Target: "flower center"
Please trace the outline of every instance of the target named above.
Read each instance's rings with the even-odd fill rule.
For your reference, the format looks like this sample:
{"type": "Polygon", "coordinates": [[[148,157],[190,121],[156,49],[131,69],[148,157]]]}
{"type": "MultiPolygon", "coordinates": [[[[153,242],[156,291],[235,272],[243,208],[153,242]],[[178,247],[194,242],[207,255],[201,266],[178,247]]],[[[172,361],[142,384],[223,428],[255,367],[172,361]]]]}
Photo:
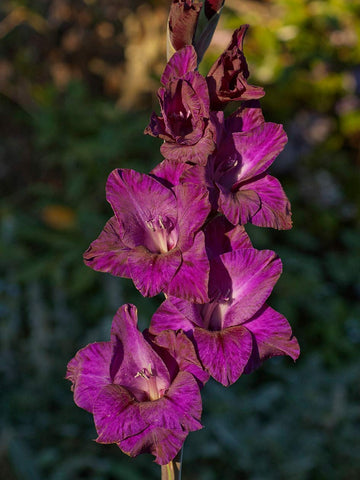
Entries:
{"type": "Polygon", "coordinates": [[[152,372],[151,364],[137,372],[135,378],[139,377],[143,378],[146,382],[145,383],[145,389],[148,396],[151,401],[159,399],[163,394],[164,392],[158,390],[156,379],[155,375],[152,372]]]}
{"type": "Polygon", "coordinates": [[[145,245],[148,249],[150,251],[154,253],[165,253],[171,250],[176,246],[177,240],[177,234],[174,228],[173,222],[167,217],[164,218],[159,215],[157,218],[149,220],[145,222],[147,229],[146,234],[145,245]]]}
{"type": "Polygon", "coordinates": [[[235,183],[238,179],[241,169],[241,163],[239,163],[239,157],[234,155],[229,156],[218,165],[215,172],[215,176],[221,184],[230,190],[235,183]]]}
{"type": "Polygon", "coordinates": [[[223,327],[223,323],[225,315],[228,309],[231,302],[229,295],[225,296],[227,298],[217,299],[209,303],[205,304],[201,306],[201,315],[203,319],[203,328],[213,331],[220,331],[223,327]]]}

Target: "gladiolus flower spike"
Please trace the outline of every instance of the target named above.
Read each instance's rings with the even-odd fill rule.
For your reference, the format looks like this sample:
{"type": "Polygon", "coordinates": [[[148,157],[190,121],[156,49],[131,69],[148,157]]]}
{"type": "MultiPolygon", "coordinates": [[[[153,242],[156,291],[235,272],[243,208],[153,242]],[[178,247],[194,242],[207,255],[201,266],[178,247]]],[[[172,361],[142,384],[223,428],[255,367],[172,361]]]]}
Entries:
{"type": "Polygon", "coordinates": [[[232,384],[261,365],[263,361],[273,356],[287,355],[295,361],[299,354],[299,345],[286,318],[268,305],[268,299],[282,271],[281,260],[274,251],[254,249],[245,229],[247,223],[278,229],[292,228],[290,203],[279,181],[268,172],[269,168],[286,144],[287,138],[282,125],[264,121],[259,101],[265,90],[248,84],[249,72],[243,47],[247,24],[236,30],[228,46],[204,77],[197,70],[201,49],[209,42],[222,8],[224,1],[173,0],[168,21],[168,46],[173,53],[164,70],[158,92],[160,114],[153,113],[144,133],[162,139],[160,150],[164,158],[147,174],[120,168],[110,173],[106,186],[106,196],[114,213],[84,254],[84,263],[95,270],[116,276],[130,278],[141,294],[146,297],[164,294],[165,298],[142,333],[137,329],[137,308],[129,303],[120,307],[113,320],[110,341],[90,344],[78,352],[68,365],[66,378],[72,382],[75,403],[93,415],[99,443],[116,443],[122,451],[131,456],[146,452],[155,455],[155,462],[162,466],[162,480],[180,480],[180,470],[174,466],[187,434],[201,428],[201,391],[210,376],[225,386],[232,384]],[[196,34],[202,8],[208,25],[201,34],[196,34]],[[225,115],[224,108],[235,101],[239,104],[230,116],[225,115]]]}

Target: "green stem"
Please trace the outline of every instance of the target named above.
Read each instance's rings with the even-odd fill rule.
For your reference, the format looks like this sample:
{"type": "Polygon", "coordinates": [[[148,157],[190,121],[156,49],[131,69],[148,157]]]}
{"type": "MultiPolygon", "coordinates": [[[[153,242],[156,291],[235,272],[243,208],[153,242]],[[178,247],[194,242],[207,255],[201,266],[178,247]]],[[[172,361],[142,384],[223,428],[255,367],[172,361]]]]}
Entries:
{"type": "Polygon", "coordinates": [[[172,461],[165,465],[161,465],[161,480],[181,480],[182,455],[183,449],[180,450],[180,451],[172,461]]]}

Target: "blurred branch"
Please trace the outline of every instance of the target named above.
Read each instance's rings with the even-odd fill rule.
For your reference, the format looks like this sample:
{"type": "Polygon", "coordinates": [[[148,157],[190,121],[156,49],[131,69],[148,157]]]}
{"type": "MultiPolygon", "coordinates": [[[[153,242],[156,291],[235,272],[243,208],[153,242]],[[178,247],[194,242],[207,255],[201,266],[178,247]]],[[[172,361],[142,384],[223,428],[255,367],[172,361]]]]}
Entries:
{"type": "Polygon", "coordinates": [[[33,12],[27,8],[22,6],[20,6],[13,9],[0,23],[0,38],[2,38],[9,34],[10,32],[18,26],[23,23],[27,23],[35,30],[39,33],[43,34],[47,32],[48,27],[48,23],[42,16],[38,14],[33,12]]]}

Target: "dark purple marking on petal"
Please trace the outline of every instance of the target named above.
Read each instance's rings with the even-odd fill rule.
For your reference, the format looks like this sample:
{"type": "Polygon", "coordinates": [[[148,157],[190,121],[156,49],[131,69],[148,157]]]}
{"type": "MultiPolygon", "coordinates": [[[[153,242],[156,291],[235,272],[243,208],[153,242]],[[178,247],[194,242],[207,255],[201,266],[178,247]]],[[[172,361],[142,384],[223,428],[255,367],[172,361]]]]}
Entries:
{"type": "Polygon", "coordinates": [[[146,135],[150,135],[152,136],[161,138],[168,141],[172,139],[171,138],[170,135],[166,133],[166,128],[165,123],[163,117],[158,117],[154,111],[151,115],[150,122],[148,126],[144,129],[144,134],[146,135]]]}

